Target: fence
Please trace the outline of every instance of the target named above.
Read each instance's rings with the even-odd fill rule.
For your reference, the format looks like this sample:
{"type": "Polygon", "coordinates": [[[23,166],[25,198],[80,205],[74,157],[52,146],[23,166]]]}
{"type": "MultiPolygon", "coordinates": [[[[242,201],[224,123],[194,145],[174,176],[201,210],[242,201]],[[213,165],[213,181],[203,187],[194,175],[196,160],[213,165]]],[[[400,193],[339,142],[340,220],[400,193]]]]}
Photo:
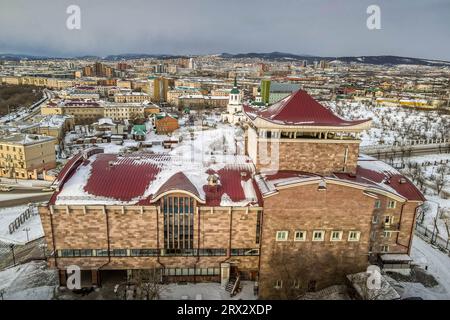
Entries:
{"type": "Polygon", "coordinates": [[[0,270],[6,269],[6,268],[25,263],[34,260],[44,260],[48,255],[44,236],[35,240],[31,241],[24,245],[18,244],[13,244],[0,241],[0,270]]]}
{"type": "Polygon", "coordinates": [[[435,245],[445,252],[448,253],[450,252],[450,238],[446,239],[437,233],[437,228],[436,230],[433,226],[430,231],[430,228],[422,225],[417,222],[416,221],[416,225],[415,232],[423,237],[432,244],[435,245]]]}

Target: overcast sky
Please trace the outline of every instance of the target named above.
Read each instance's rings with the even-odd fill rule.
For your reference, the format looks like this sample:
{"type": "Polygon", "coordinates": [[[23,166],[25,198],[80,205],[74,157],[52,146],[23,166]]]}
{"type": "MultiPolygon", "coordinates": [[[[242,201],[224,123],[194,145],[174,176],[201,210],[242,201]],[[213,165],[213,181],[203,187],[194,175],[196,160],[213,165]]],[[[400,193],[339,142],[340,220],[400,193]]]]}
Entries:
{"type": "Polygon", "coordinates": [[[396,55],[450,60],[450,0],[225,0],[119,0],[0,0],[0,53],[19,53],[39,55],[72,56],[89,54],[100,55],[127,53],[202,54],[227,52],[233,53],[282,51],[291,53],[330,56],[361,55],[396,55]],[[70,30],[66,28],[67,13],[66,8],[73,3],[81,8],[81,30],[70,30]],[[381,30],[369,30],[366,25],[367,16],[366,9],[372,3],[381,7],[381,30]]]}

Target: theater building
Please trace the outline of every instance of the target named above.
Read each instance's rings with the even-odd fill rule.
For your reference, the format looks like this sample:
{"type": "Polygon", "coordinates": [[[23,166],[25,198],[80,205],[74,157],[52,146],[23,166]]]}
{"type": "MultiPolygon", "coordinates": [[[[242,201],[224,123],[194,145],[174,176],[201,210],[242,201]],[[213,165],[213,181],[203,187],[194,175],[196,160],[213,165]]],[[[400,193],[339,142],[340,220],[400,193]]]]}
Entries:
{"type": "Polygon", "coordinates": [[[216,281],[226,286],[238,280],[251,280],[258,283],[260,298],[294,298],[300,293],[343,282],[346,274],[365,270],[369,264],[378,261],[380,256],[393,254],[407,258],[410,252],[416,209],[425,199],[411,182],[394,169],[380,161],[359,154],[359,133],[370,126],[370,120],[349,121],[339,118],[300,89],[276,104],[263,109],[255,109],[244,105],[243,112],[247,119],[245,126],[245,155],[203,155],[201,161],[171,154],[105,154],[101,148],[88,149],[68,161],[55,183],[56,190],[49,202],[41,205],[39,210],[51,256],[48,263],[59,270],[61,284],[65,285],[67,265],[79,265],[92,284],[99,285],[110,272],[129,274],[135,270],[157,268],[163,281],[216,281]]]}

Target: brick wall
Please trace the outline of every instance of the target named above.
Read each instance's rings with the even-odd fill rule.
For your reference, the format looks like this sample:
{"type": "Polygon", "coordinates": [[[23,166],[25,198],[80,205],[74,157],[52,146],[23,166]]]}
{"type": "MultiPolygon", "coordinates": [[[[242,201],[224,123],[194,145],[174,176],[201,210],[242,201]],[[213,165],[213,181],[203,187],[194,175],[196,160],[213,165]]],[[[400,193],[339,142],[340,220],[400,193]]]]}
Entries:
{"type": "MultiPolygon", "coordinates": [[[[359,143],[346,143],[334,142],[330,143],[320,142],[321,143],[295,141],[291,142],[282,141],[279,145],[279,166],[278,170],[293,170],[317,173],[326,173],[342,171],[345,165],[345,172],[356,172],[357,162],[359,151],[359,143]],[[347,163],[344,165],[344,157],[346,148],[348,148],[347,163]]],[[[267,166],[261,158],[259,149],[265,145],[258,141],[258,151],[256,167],[258,171],[267,166]]],[[[268,152],[267,156],[270,158],[273,147],[269,142],[267,145],[268,152]]]]}
{"type": "MultiPolygon", "coordinates": [[[[327,191],[317,191],[318,184],[303,185],[281,190],[279,194],[266,198],[264,204],[263,231],[261,253],[260,286],[260,294],[262,298],[283,298],[282,294],[283,290],[274,290],[274,284],[277,278],[283,277],[284,268],[296,268],[296,264],[303,269],[302,274],[307,274],[309,270],[313,270],[313,274],[297,279],[302,287],[306,287],[311,279],[317,281],[317,289],[338,282],[343,282],[345,274],[365,270],[368,263],[368,250],[374,199],[363,194],[363,190],[327,183],[327,191]],[[275,242],[276,231],[289,230],[289,239],[285,242],[275,242]],[[313,230],[322,230],[326,231],[324,241],[318,242],[311,241],[313,230]],[[361,231],[360,241],[355,242],[347,242],[349,230],[361,231]],[[342,241],[330,242],[331,230],[343,231],[342,241]],[[294,241],[294,234],[296,230],[307,231],[306,241],[294,241]],[[288,250],[285,263],[278,263],[284,259],[275,260],[276,252],[282,252],[288,250]]],[[[286,270],[286,274],[292,271],[286,270]]]]}

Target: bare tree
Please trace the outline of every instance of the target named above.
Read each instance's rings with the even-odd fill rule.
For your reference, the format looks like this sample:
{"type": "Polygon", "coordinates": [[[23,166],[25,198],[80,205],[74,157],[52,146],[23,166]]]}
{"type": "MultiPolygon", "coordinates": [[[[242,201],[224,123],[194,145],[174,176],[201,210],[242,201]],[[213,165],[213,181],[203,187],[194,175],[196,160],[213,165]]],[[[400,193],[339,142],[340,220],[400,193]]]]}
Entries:
{"type": "Polygon", "coordinates": [[[145,300],[159,300],[163,291],[163,287],[161,281],[161,270],[155,268],[151,269],[133,270],[132,282],[135,283],[136,289],[136,294],[138,299],[145,300]]]}
{"type": "Polygon", "coordinates": [[[447,171],[447,166],[443,165],[441,165],[436,169],[437,174],[434,179],[435,187],[438,196],[440,194],[443,189],[443,188],[447,186],[449,181],[448,182],[447,171]]]}
{"type": "Polygon", "coordinates": [[[337,278],[332,281],[340,282],[339,278],[340,274],[337,270],[339,264],[336,257],[330,253],[315,253],[310,250],[295,249],[287,245],[274,248],[271,254],[269,262],[269,267],[273,273],[271,278],[274,282],[274,286],[278,280],[280,285],[275,292],[273,298],[284,299],[296,299],[310,291],[315,291],[316,280],[319,276],[319,273],[322,273],[321,277],[324,275],[337,278]]]}

